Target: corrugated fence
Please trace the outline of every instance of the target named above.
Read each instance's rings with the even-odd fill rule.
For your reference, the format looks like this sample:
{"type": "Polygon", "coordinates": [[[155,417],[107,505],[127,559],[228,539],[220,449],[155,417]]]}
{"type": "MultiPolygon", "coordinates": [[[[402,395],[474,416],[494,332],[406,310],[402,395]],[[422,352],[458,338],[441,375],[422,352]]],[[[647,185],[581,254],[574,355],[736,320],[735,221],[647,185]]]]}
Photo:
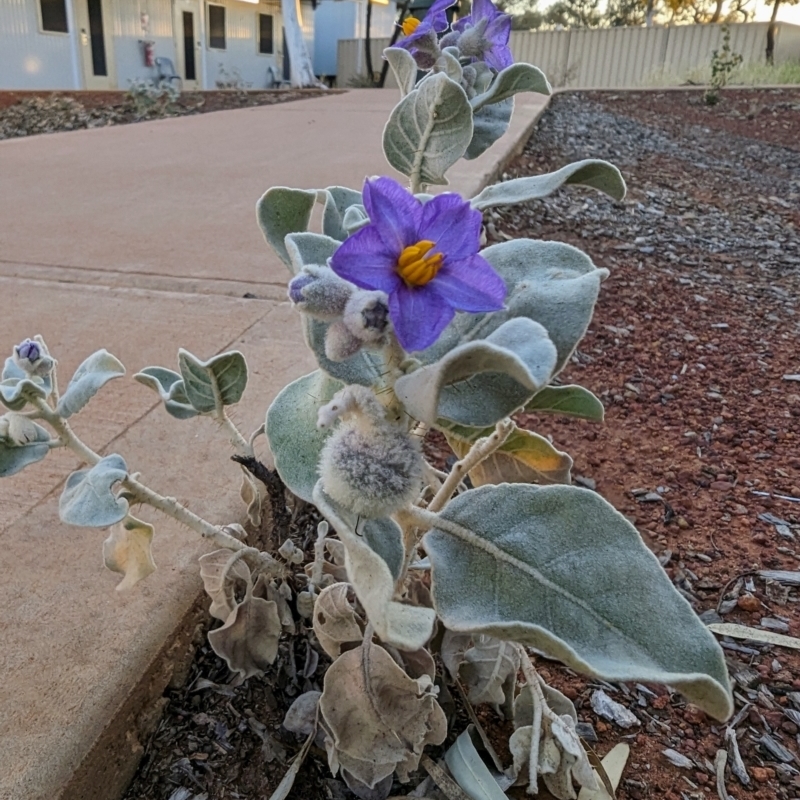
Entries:
{"type": "MultiPolygon", "coordinates": [[[[721,47],[723,25],[707,24],[649,28],[637,27],[548,31],[512,32],[510,44],[515,60],[534,64],[542,69],[554,87],[589,88],[633,88],[657,84],[680,84],[692,70],[708,67],[713,50],[721,47]]],[[[745,63],[764,63],[768,22],[731,24],[731,49],[742,55],[745,63]]],[[[365,75],[364,40],[349,39],[338,42],[338,86],[346,86],[365,75]]],[[[800,26],[778,22],[776,36],[775,63],[789,60],[800,61],[800,26]]],[[[382,50],[389,45],[389,39],[378,39],[371,43],[373,64],[380,69],[382,50]]],[[[387,85],[395,86],[390,74],[387,85]]]]}

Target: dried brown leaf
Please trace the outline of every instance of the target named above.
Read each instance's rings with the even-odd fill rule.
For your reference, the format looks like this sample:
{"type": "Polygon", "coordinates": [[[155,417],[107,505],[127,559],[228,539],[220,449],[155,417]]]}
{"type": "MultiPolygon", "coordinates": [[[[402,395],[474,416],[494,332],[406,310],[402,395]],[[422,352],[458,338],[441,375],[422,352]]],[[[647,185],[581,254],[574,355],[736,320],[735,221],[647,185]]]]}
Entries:
{"type": "Polygon", "coordinates": [[[324,589],[316,599],[313,616],[313,629],[322,647],[329,656],[334,659],[340,655],[344,645],[356,644],[362,640],[364,624],[355,607],[355,598],[353,587],[347,583],[337,583],[324,589]]]}
{"type": "Polygon", "coordinates": [[[407,781],[409,772],[417,768],[425,744],[440,744],[446,736],[446,718],[433,693],[432,681],[427,675],[417,680],[409,677],[382,647],[367,643],[339,656],[326,673],[320,711],[330,735],[334,754],[329,751],[329,763],[341,765],[362,783],[373,788],[396,769],[401,781],[407,781]]]}
{"type": "Polygon", "coordinates": [[[224,622],[228,620],[236,606],[235,589],[237,580],[249,584],[250,580],[250,570],[242,560],[235,560],[229,569],[228,565],[234,555],[230,549],[220,549],[199,557],[200,571],[206,593],[210,596],[212,601],[209,612],[214,617],[224,622]]]}
{"type": "Polygon", "coordinates": [[[105,566],[109,569],[125,576],[116,586],[116,591],[126,591],[157,569],[151,551],[154,527],[128,514],[121,522],[112,526],[108,537],[103,543],[103,554],[105,566]]]}
{"type": "Polygon", "coordinates": [[[252,588],[248,585],[248,591],[242,603],[238,604],[222,627],[208,633],[208,639],[214,651],[225,660],[230,670],[238,673],[242,679],[261,674],[277,658],[278,644],[282,629],[276,603],[253,595],[252,588]]]}

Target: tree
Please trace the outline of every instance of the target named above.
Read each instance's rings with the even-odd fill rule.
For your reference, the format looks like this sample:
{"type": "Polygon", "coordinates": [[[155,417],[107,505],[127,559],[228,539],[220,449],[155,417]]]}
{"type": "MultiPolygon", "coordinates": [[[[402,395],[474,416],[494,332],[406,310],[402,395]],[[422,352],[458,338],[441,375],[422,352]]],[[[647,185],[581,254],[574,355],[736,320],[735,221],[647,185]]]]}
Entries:
{"type": "Polygon", "coordinates": [[[503,2],[496,3],[497,7],[512,16],[512,30],[528,30],[540,28],[544,20],[544,15],[537,8],[538,0],[507,0],[503,2]]]}
{"type": "Polygon", "coordinates": [[[777,15],[779,7],[782,2],[786,5],[796,5],[800,0],[772,0],[771,4],[769,0],[765,0],[767,5],[772,5],[773,9],[767,33],[766,60],[768,64],[774,64],[774,58],[775,33],[777,29],[777,15]]]}
{"type": "Polygon", "coordinates": [[[598,27],[602,23],[602,18],[598,10],[599,0],[559,0],[547,10],[544,19],[548,24],[572,28],[598,27]]]}
{"type": "Polygon", "coordinates": [[[644,24],[646,16],[647,5],[646,0],[609,0],[605,15],[605,19],[608,24],[613,27],[632,26],[640,26],[644,24]]]}

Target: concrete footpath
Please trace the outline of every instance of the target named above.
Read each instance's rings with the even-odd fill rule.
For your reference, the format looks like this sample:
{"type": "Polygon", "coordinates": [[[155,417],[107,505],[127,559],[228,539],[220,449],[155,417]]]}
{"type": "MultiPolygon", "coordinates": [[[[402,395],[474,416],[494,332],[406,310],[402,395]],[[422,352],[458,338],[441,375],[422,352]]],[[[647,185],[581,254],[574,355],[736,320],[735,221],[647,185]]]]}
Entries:
{"type": "MultiPolygon", "coordinates": [[[[85,356],[104,346],[125,363],[129,376],[110,382],[72,425],[95,451],[122,454],[145,483],[190,505],[198,513],[216,523],[242,521],[238,467],[227,461],[227,440],[208,419],[179,422],[168,416],[151,391],[129,379],[131,374],[153,363],[176,369],[177,348],[182,345],[204,359],[230,348],[240,349],[248,359],[251,383],[233,418],[246,433],[261,425],[267,405],[287,382],[315,368],[302,343],[298,319],[284,300],[287,271],[264,241],[255,221],[254,204],[273,184],[315,189],[336,184],[360,188],[365,175],[392,174],[381,153],[381,131],[398,96],[393,91],[355,90],[348,93],[278,105],[0,142],[0,356],[25,337],[41,333],[58,360],[62,387],[85,356]]],[[[149,517],[157,527],[153,553],[160,569],[125,595],[114,591],[119,577],[102,567],[103,531],[67,527],[58,521],[58,500],[66,474],[79,466],[76,458],[61,450],[0,484],[0,762],[0,800],[104,799],[118,797],[129,781],[152,725],[158,718],[165,685],[182,680],[190,640],[203,612],[196,558],[211,548],[164,517],[149,517]]],[[[451,188],[469,197],[481,188],[523,142],[547,99],[522,94],[510,133],[479,160],[459,163],[451,172],[451,188]]]]}

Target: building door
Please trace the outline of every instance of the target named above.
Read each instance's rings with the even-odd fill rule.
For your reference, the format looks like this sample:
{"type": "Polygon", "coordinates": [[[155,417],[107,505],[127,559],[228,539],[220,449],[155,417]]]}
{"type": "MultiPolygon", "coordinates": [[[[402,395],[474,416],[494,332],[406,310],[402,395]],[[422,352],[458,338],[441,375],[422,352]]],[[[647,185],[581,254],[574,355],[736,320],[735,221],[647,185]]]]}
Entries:
{"type": "Polygon", "coordinates": [[[84,83],[86,89],[107,89],[116,88],[113,60],[113,43],[108,31],[108,0],[78,0],[75,4],[76,20],[78,27],[84,83]]]}
{"type": "Polygon", "coordinates": [[[202,60],[202,39],[200,9],[199,3],[195,0],[175,0],[174,7],[174,24],[176,52],[177,57],[176,70],[182,79],[182,88],[188,90],[197,90],[201,88],[202,60]]]}

